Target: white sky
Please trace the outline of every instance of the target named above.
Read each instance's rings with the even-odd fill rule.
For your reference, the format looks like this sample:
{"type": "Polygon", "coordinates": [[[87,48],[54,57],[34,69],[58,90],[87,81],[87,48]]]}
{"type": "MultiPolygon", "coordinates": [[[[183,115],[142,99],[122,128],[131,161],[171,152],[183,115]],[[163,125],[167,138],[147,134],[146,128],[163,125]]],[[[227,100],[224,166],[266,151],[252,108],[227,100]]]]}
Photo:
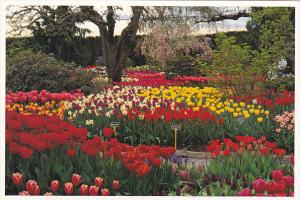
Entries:
{"type": "MultiPolygon", "coordinates": [[[[244,17],[243,17],[238,20],[226,20],[219,22],[217,22],[212,24],[208,24],[206,23],[200,24],[196,27],[192,28],[193,34],[199,35],[216,33],[217,32],[238,31],[246,31],[246,24],[249,19],[250,18],[244,17]]],[[[83,24],[78,24],[78,27],[90,29],[91,33],[87,33],[86,36],[99,36],[99,31],[97,26],[90,22],[86,22],[83,24]]],[[[122,31],[127,25],[129,21],[127,20],[119,20],[116,22],[115,35],[119,35],[122,31]]],[[[124,18],[128,19],[131,15],[131,10],[130,6],[122,6],[123,10],[122,11],[118,11],[119,16],[121,16],[121,19],[125,19],[124,18]]],[[[99,6],[94,8],[100,12],[104,10],[102,6],[99,6]]],[[[7,28],[6,30],[8,31],[12,28],[10,26],[7,22],[6,24],[7,28]]],[[[28,32],[24,32],[22,36],[27,36],[31,33],[28,32]]],[[[143,34],[143,32],[138,32],[138,34],[143,34]]],[[[17,5],[14,9],[18,9],[17,5]]]]}

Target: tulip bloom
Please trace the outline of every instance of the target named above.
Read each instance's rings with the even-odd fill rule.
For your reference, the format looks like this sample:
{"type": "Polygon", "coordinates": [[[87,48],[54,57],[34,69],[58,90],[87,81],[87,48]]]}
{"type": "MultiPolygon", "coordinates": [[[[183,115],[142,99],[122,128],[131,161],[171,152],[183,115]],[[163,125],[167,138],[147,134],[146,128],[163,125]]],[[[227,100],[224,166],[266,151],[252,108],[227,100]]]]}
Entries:
{"type": "Polygon", "coordinates": [[[36,181],[34,180],[28,180],[25,187],[26,189],[26,191],[28,191],[30,195],[33,195],[37,193],[38,192],[37,189],[38,185],[36,181]]]}
{"type": "Polygon", "coordinates": [[[284,183],[278,182],[268,182],[266,186],[266,191],[267,189],[268,194],[284,193],[286,188],[285,187],[284,183]]]}
{"type": "Polygon", "coordinates": [[[272,173],[272,179],[276,181],[277,182],[281,181],[284,176],[284,174],[283,170],[273,170],[272,173]]]}
{"type": "Polygon", "coordinates": [[[110,195],[110,191],[106,188],[102,189],[101,188],[101,192],[102,196],[109,196],[110,195]]]}
{"type": "Polygon", "coordinates": [[[287,188],[292,188],[294,185],[294,177],[290,176],[284,176],[281,181],[282,181],[287,188]]]}
{"type": "Polygon", "coordinates": [[[73,174],[71,180],[71,181],[74,186],[78,186],[80,184],[81,180],[81,176],[77,174],[73,174]]]}
{"type": "Polygon", "coordinates": [[[264,192],[266,189],[266,184],[264,180],[262,179],[258,179],[252,183],[252,185],[256,193],[264,193],[264,192]]]}
{"type": "Polygon", "coordinates": [[[107,138],[111,138],[114,132],[113,129],[105,127],[104,126],[103,132],[103,136],[107,138]]]}
{"type": "Polygon", "coordinates": [[[248,188],[245,189],[237,193],[238,196],[252,196],[251,190],[248,188]]]}
{"type": "Polygon", "coordinates": [[[73,157],[76,153],[76,150],[72,148],[68,148],[66,152],[66,153],[69,157],[73,157]]]}
{"type": "Polygon", "coordinates": [[[79,189],[80,195],[84,196],[82,195],[88,195],[89,191],[89,186],[85,184],[82,184],[79,189]]]}
{"type": "Polygon", "coordinates": [[[50,184],[50,188],[53,193],[55,193],[59,190],[60,184],[58,180],[53,180],[50,184]]]}
{"type": "Polygon", "coordinates": [[[64,184],[64,190],[67,195],[69,195],[73,194],[73,192],[74,188],[72,183],[70,182],[68,182],[64,184]]]}
{"type": "Polygon", "coordinates": [[[40,195],[40,187],[38,185],[34,188],[33,195],[40,195]]]}
{"type": "Polygon", "coordinates": [[[113,182],[113,189],[115,190],[119,189],[119,181],[115,180],[113,182]]]}
{"type": "Polygon", "coordinates": [[[18,186],[22,184],[23,179],[23,175],[17,172],[15,173],[13,173],[11,178],[12,180],[14,185],[18,187],[18,186]]]}
{"type": "Polygon", "coordinates": [[[99,189],[99,187],[95,186],[90,186],[89,189],[89,195],[94,196],[98,195],[99,189]]]}
{"type": "Polygon", "coordinates": [[[103,178],[99,177],[95,177],[94,181],[94,185],[101,188],[104,182],[103,178]]]}

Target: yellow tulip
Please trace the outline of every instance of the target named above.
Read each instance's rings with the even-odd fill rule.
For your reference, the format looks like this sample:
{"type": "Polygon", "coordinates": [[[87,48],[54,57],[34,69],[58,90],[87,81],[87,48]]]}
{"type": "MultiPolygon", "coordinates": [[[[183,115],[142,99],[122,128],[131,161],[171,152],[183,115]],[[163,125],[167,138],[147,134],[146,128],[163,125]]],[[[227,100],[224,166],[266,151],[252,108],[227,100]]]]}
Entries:
{"type": "Polygon", "coordinates": [[[233,115],[234,117],[238,117],[238,113],[234,112],[233,115]]]}
{"type": "Polygon", "coordinates": [[[265,111],[265,115],[269,115],[269,111],[265,111]]]}
{"type": "Polygon", "coordinates": [[[255,110],[254,114],[255,112],[255,115],[259,115],[260,114],[260,110],[255,110]]]}
{"type": "Polygon", "coordinates": [[[257,122],[261,123],[262,121],[263,123],[263,119],[264,118],[261,117],[257,118],[257,122]]]}

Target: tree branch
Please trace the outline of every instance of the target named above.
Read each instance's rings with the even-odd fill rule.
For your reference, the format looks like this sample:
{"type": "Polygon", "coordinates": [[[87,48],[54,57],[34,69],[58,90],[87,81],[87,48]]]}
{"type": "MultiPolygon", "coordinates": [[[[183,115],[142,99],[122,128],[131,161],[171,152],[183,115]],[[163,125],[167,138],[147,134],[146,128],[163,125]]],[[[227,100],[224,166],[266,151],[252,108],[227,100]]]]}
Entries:
{"type": "Polygon", "coordinates": [[[228,19],[237,20],[241,17],[249,17],[249,12],[248,14],[245,10],[234,14],[222,14],[221,12],[214,16],[208,17],[207,19],[197,20],[193,22],[195,24],[200,23],[204,23],[202,22],[208,23],[213,22],[220,21],[228,19]]]}

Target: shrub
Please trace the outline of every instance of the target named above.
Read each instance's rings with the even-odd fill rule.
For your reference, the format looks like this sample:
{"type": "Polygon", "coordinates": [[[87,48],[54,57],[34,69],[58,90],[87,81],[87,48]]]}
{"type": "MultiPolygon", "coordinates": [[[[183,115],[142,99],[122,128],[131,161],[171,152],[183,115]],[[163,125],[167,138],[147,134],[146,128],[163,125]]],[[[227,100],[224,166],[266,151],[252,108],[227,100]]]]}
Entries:
{"type": "Polygon", "coordinates": [[[86,72],[81,70],[71,63],[65,63],[47,55],[41,52],[35,53],[29,50],[24,50],[26,51],[21,51],[13,56],[7,57],[7,65],[6,78],[7,82],[6,89],[13,91],[22,91],[41,90],[45,89],[51,92],[70,91],[81,88],[85,92],[89,92],[91,88],[92,84],[92,76],[91,72],[86,72]]]}
{"type": "Polygon", "coordinates": [[[192,76],[197,75],[197,70],[195,67],[195,58],[194,58],[190,56],[177,56],[177,57],[170,61],[169,61],[165,70],[166,76],[167,78],[171,78],[175,76],[186,75],[192,76]]]}

